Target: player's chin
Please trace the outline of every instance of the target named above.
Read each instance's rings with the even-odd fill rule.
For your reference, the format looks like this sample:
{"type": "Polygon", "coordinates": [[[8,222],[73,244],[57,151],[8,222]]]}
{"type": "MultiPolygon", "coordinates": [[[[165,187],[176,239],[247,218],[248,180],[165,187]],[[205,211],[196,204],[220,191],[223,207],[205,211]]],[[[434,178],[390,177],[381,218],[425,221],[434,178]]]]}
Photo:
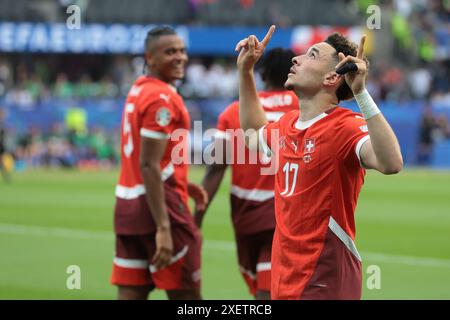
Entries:
{"type": "Polygon", "coordinates": [[[288,79],[285,83],[284,86],[286,90],[293,90],[294,88],[294,86],[292,82],[288,79]]]}
{"type": "Polygon", "coordinates": [[[185,75],[184,71],[174,71],[172,74],[172,78],[176,79],[174,80],[179,80],[183,79],[185,75]]]}

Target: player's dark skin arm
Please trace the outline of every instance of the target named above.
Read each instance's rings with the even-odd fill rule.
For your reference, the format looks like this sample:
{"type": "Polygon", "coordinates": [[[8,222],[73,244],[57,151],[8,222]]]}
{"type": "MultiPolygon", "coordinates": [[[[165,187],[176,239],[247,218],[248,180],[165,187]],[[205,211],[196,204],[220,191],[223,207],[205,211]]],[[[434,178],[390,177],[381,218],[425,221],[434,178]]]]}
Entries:
{"type": "Polygon", "coordinates": [[[151,212],[157,228],[156,235],[156,251],[153,259],[153,263],[157,269],[162,268],[168,265],[172,256],[173,246],[170,221],[166,210],[163,183],[161,176],[160,162],[166,149],[167,141],[142,137],[141,142],[140,165],[146,191],[146,200],[151,212]]]}
{"type": "Polygon", "coordinates": [[[194,218],[195,222],[199,228],[201,228],[204,216],[222,181],[225,172],[227,167],[226,156],[226,141],[222,142],[223,149],[222,156],[223,154],[222,164],[214,164],[206,166],[206,171],[201,184],[207,192],[209,201],[206,207],[202,210],[196,210],[194,214],[194,218]]]}

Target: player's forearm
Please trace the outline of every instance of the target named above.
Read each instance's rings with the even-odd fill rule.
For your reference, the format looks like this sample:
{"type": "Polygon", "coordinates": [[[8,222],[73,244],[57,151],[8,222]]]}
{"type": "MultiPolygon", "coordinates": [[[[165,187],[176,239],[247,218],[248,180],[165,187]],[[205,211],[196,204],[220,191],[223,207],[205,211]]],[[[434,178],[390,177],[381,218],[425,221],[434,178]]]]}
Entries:
{"type": "Polygon", "coordinates": [[[226,164],[212,164],[214,165],[207,166],[205,175],[202,181],[202,185],[205,189],[208,195],[209,202],[208,203],[208,207],[212,201],[223,179],[224,174],[226,170],[227,166],[226,164]]]}
{"type": "Polygon", "coordinates": [[[390,174],[399,172],[403,166],[403,161],[398,141],[391,127],[384,117],[366,89],[361,93],[355,96],[362,113],[366,120],[373,150],[376,157],[377,167],[382,173],[390,174]]]}
{"type": "Polygon", "coordinates": [[[164,190],[161,175],[159,164],[152,165],[150,164],[144,164],[141,168],[141,170],[146,190],[146,200],[156,225],[157,229],[170,229],[170,220],[166,210],[164,190]]]}
{"type": "Polygon", "coordinates": [[[376,156],[379,167],[383,173],[390,174],[398,173],[403,168],[403,160],[398,141],[391,127],[381,113],[367,120],[367,124],[371,142],[373,150],[376,156]]]}
{"type": "Polygon", "coordinates": [[[239,70],[239,115],[241,128],[245,130],[252,129],[257,130],[263,126],[267,123],[267,119],[264,111],[260,103],[253,74],[253,70],[239,70]]]}

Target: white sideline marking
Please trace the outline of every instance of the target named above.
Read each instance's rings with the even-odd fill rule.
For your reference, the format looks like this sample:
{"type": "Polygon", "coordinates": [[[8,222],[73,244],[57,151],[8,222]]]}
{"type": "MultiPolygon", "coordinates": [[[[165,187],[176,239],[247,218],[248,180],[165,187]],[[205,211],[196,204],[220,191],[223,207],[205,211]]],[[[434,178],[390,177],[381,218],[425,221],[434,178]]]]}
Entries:
{"type": "MultiPolygon", "coordinates": [[[[99,231],[92,231],[72,229],[67,228],[34,226],[14,224],[0,224],[0,234],[35,236],[44,236],[57,237],[69,239],[92,239],[113,241],[114,237],[113,232],[99,231]]],[[[368,260],[388,263],[427,267],[437,267],[450,268],[450,259],[435,258],[427,257],[419,257],[403,255],[368,252],[362,252],[363,259],[368,260]]],[[[235,251],[235,243],[231,241],[211,240],[205,240],[203,244],[204,248],[228,251],[235,251]]]]}

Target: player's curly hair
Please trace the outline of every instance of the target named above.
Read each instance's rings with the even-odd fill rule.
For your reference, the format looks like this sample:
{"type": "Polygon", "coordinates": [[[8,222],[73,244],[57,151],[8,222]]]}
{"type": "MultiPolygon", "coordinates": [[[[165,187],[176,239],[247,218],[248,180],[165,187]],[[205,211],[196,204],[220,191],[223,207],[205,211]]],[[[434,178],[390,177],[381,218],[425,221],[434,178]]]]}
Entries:
{"type": "MultiPolygon", "coordinates": [[[[337,62],[339,62],[338,53],[341,52],[346,56],[349,55],[356,57],[357,53],[358,46],[339,33],[333,33],[324,41],[330,45],[336,50],[335,57],[337,62]]],[[[354,97],[353,93],[351,89],[345,81],[343,81],[336,91],[336,95],[339,101],[352,99],[354,97]]],[[[368,61],[364,56],[364,60],[367,66],[370,66],[368,61]]]]}
{"type": "Polygon", "coordinates": [[[258,66],[260,68],[262,79],[263,81],[276,88],[284,88],[284,83],[286,82],[288,74],[292,65],[292,59],[295,55],[293,51],[289,49],[277,48],[273,48],[266,53],[262,58],[258,66]]]}

